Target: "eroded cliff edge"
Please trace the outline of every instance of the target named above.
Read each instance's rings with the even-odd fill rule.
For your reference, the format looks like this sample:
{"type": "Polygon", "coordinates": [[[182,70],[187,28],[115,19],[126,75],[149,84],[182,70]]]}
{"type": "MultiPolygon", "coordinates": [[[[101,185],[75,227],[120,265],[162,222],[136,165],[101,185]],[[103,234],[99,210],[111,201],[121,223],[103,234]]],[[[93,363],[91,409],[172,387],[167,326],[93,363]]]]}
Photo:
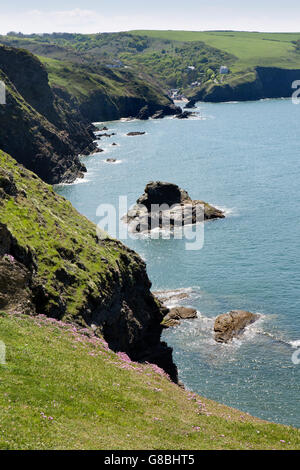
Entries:
{"type": "Polygon", "coordinates": [[[33,315],[36,313],[93,328],[96,334],[103,335],[112,350],[126,352],[133,360],[157,364],[169,374],[173,381],[177,382],[177,370],[172,358],[172,349],[161,341],[162,321],[166,311],[160,302],[150,293],[151,283],[147,275],[145,263],[136,253],[126,247],[120,242],[105,236],[99,238],[94,225],[74,209],[68,201],[54,193],[52,187],[44,183],[35,175],[20,165],[4,152],[0,151],[0,310],[10,312],[18,311],[33,315]]]}

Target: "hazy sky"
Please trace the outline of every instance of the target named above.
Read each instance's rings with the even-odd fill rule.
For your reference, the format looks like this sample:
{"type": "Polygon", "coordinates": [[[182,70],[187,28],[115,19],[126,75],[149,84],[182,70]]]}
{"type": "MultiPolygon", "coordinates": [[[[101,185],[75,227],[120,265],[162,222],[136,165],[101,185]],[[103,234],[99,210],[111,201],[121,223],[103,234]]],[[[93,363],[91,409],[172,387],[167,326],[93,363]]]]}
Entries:
{"type": "Polygon", "coordinates": [[[39,0],[14,0],[8,1],[0,0],[0,33],[5,33],[9,31],[20,31],[24,33],[56,32],[76,32],[89,33],[138,29],[173,29],[196,30],[224,29],[266,31],[300,31],[300,0],[250,0],[163,0],[151,0],[146,4],[144,0],[53,0],[49,2],[43,2],[39,0]]]}

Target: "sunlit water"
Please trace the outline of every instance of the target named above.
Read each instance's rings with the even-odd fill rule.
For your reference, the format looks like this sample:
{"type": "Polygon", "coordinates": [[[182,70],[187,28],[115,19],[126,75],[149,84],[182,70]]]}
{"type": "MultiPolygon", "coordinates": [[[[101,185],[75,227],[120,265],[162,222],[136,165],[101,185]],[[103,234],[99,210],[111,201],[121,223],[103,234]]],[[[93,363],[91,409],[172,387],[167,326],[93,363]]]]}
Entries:
{"type": "Polygon", "coordinates": [[[57,192],[67,197],[79,211],[95,222],[100,221],[95,212],[100,203],[111,203],[118,207],[119,195],[127,195],[130,206],[141,195],[147,182],[157,180],[174,182],[187,190],[193,199],[201,199],[227,210],[227,219],[205,223],[205,246],[199,251],[185,251],[185,240],[150,240],[146,238],[129,239],[124,242],[136,250],[146,261],[154,290],[184,289],[190,296],[179,304],[196,307],[199,313],[196,320],[183,322],[181,326],[166,331],[163,337],[174,349],[174,357],[179,369],[180,377],[187,387],[203,395],[263,418],[300,427],[300,366],[292,363],[293,342],[300,340],[300,254],[299,245],[300,223],[299,107],[288,100],[270,100],[250,103],[199,104],[197,119],[181,120],[173,119],[104,123],[118,135],[102,140],[100,144],[106,152],[83,159],[88,169],[85,179],[75,184],[57,187],[57,192]],[[244,336],[229,345],[218,345],[213,338],[213,324],[215,316],[233,309],[244,309],[262,314],[261,319],[247,330],[244,336]],[[127,137],[128,131],[147,131],[145,136],[127,137]],[[117,158],[117,164],[104,163],[107,158],[117,158]]]}

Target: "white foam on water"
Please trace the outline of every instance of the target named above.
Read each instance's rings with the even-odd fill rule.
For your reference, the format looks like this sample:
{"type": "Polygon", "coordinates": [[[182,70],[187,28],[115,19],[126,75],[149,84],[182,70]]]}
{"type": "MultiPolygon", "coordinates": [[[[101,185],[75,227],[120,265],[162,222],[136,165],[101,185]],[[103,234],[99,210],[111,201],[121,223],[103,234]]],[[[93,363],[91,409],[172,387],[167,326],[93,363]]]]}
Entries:
{"type": "Polygon", "coordinates": [[[289,344],[295,349],[296,349],[300,348],[300,340],[295,340],[297,341],[290,341],[289,344]]]}

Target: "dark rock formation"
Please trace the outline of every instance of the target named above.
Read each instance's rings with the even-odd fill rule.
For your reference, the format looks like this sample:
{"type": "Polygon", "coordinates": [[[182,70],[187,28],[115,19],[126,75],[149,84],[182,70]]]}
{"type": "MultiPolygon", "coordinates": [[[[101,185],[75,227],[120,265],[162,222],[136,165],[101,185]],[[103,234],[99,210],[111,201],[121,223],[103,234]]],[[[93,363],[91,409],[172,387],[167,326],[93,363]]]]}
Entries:
{"type": "Polygon", "coordinates": [[[148,120],[150,117],[151,115],[148,104],[140,110],[137,116],[137,119],[144,120],[148,120]]]}
{"type": "Polygon", "coordinates": [[[145,132],[130,132],[126,135],[129,136],[137,136],[144,135],[147,133],[145,132]]]}
{"type": "Polygon", "coordinates": [[[238,336],[243,332],[245,328],[259,319],[259,315],[248,312],[246,311],[238,310],[236,311],[232,311],[226,314],[221,315],[216,319],[214,327],[215,337],[215,341],[222,343],[227,343],[233,339],[234,337],[238,336]]]}
{"type": "Polygon", "coordinates": [[[249,78],[236,76],[232,82],[221,84],[204,84],[186,106],[188,108],[194,107],[197,101],[215,102],[238,101],[249,101],[267,98],[273,98],[290,97],[293,91],[291,87],[294,80],[299,80],[300,70],[296,69],[284,69],[273,67],[256,67],[249,78]]]}
{"type": "Polygon", "coordinates": [[[37,58],[27,52],[3,46],[0,46],[0,79],[6,83],[6,96],[7,104],[0,107],[0,148],[6,151],[14,153],[16,159],[49,183],[72,182],[78,177],[82,177],[86,170],[77,155],[86,148],[90,150],[94,148],[93,139],[93,126],[70,110],[70,104],[66,102],[60,92],[49,86],[47,72],[37,58]]]}
{"type": "Polygon", "coordinates": [[[115,163],[117,160],[113,158],[109,158],[105,160],[107,161],[105,162],[110,163],[115,163]]]}
{"type": "Polygon", "coordinates": [[[158,228],[162,228],[165,221],[169,224],[168,228],[172,229],[186,225],[194,224],[198,222],[225,217],[222,211],[202,201],[192,200],[186,191],[171,183],[159,182],[151,182],[146,186],[144,194],[137,200],[137,204],[131,209],[123,219],[126,223],[130,224],[130,230],[138,232],[149,231],[158,228]]]}
{"type": "Polygon", "coordinates": [[[167,328],[175,326],[180,325],[180,320],[190,319],[194,319],[197,318],[197,312],[196,310],[192,308],[182,307],[175,307],[170,310],[164,318],[162,324],[164,328],[167,328]]]}

